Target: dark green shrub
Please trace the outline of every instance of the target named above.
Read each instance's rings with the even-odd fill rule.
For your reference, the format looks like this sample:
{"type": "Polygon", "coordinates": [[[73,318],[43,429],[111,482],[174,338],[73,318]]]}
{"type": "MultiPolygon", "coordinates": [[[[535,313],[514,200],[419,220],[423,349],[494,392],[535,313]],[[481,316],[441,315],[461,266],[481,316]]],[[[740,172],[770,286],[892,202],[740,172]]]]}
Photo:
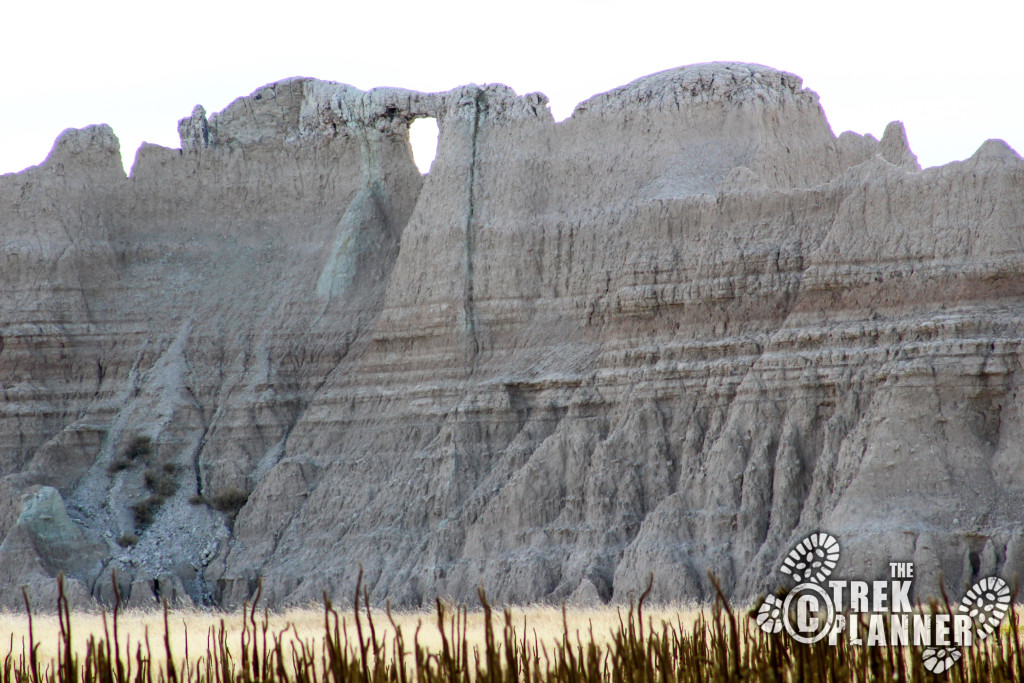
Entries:
{"type": "Polygon", "coordinates": [[[108,468],[109,474],[114,474],[129,469],[140,458],[147,460],[152,454],[152,446],[150,437],[146,436],[137,436],[122,450],[120,454],[114,456],[108,468]]]}
{"type": "Polygon", "coordinates": [[[124,455],[128,460],[133,461],[139,458],[148,458],[152,453],[152,446],[150,437],[146,436],[136,436],[130,443],[124,453],[124,455]]]}
{"type": "Polygon", "coordinates": [[[130,547],[135,545],[139,542],[139,538],[136,534],[132,533],[126,533],[122,535],[117,539],[118,545],[125,548],[130,547]]]}
{"type": "Polygon", "coordinates": [[[160,507],[165,501],[166,497],[158,493],[154,493],[148,497],[140,500],[131,506],[134,514],[137,528],[144,528],[148,527],[154,519],[156,514],[160,507]]]}
{"type": "MultiPolygon", "coordinates": [[[[176,492],[178,483],[166,467],[160,468],[148,468],[144,473],[144,479],[146,487],[152,492],[166,498],[171,496],[176,492]]],[[[173,473],[173,464],[170,470],[173,473]]]]}
{"type": "Polygon", "coordinates": [[[123,456],[115,456],[111,461],[108,467],[108,472],[111,474],[115,474],[131,467],[132,461],[123,456]]]}
{"type": "Polygon", "coordinates": [[[237,487],[229,486],[216,493],[208,502],[214,509],[227,514],[233,517],[245,504],[248,498],[248,493],[237,487]]]}

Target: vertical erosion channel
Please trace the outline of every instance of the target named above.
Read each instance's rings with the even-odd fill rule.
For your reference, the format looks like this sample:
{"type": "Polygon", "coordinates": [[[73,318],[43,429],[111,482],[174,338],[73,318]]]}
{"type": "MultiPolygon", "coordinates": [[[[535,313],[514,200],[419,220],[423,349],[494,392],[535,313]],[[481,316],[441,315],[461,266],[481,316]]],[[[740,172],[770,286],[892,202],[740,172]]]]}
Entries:
{"type": "Polygon", "coordinates": [[[484,94],[481,89],[477,89],[473,101],[470,136],[470,162],[468,172],[468,202],[464,230],[465,260],[465,275],[464,312],[468,337],[468,349],[473,365],[479,352],[479,344],[477,336],[477,323],[473,298],[474,294],[473,288],[474,272],[473,262],[474,254],[474,244],[475,182],[477,158],[477,143],[480,121],[482,100],[484,94]]]}

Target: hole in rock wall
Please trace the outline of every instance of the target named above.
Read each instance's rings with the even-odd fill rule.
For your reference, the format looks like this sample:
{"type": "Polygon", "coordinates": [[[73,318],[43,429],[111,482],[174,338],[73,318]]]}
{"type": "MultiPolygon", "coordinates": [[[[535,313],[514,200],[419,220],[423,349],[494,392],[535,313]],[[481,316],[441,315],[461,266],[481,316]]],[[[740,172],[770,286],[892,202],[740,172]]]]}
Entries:
{"type": "Polygon", "coordinates": [[[422,174],[428,174],[436,154],[439,134],[439,129],[435,118],[420,118],[411,122],[409,126],[409,136],[413,159],[422,174]]]}

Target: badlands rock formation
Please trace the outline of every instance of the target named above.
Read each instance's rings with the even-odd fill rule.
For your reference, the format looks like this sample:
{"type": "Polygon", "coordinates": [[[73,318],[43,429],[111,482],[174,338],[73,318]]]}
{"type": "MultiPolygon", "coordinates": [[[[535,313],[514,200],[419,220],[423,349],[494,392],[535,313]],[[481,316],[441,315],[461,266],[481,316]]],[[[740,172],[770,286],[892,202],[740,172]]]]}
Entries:
{"type": "Polygon", "coordinates": [[[543,95],[472,85],[432,94],[295,79],[267,85],[209,118],[200,106],[180,122],[181,150],[143,145],[126,178],[116,137],[107,125],[64,132],[42,165],[0,178],[0,606],[19,608],[23,583],[38,604],[52,600],[54,575],[65,572],[74,603],[112,602],[115,586],[132,605],[156,604],[155,599],[233,606],[249,598],[262,578],[264,600],[282,606],[350,592],[362,565],[372,600],[416,607],[440,595],[471,603],[481,583],[497,601],[626,601],[653,576],[655,600],[708,599],[712,571],[737,600],[777,586],[780,558],[806,532],[828,529],[844,547],[840,573],[857,578],[885,577],[890,560],[915,561],[920,595],[934,590],[941,574],[955,597],[978,576],[1024,574],[1024,161],[1004,143],[990,139],[968,160],[922,171],[898,122],[881,139],[831,131],[816,97],[792,74],[747,64],[703,64],[655,74],[585,101],[566,122],[554,122],[543,95]],[[421,177],[408,150],[408,123],[435,116],[441,137],[431,173],[421,177]]]}

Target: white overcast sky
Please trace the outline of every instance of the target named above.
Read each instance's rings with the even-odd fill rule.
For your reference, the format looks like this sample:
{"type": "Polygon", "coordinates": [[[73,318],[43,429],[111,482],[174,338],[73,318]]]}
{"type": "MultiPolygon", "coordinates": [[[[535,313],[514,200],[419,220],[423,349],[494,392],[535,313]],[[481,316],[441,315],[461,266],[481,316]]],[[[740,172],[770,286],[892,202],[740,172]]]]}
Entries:
{"type": "Polygon", "coordinates": [[[549,96],[555,117],[562,120],[583,99],[655,71],[697,62],[726,60],[755,62],[796,73],[818,94],[835,134],[848,130],[880,136],[888,120],[904,120],[911,145],[925,167],[969,157],[986,138],[1000,138],[1024,153],[1024,2],[1018,0],[954,2],[837,2],[703,1],[699,2],[570,2],[523,0],[502,3],[384,0],[275,3],[3,0],[0,11],[0,174],[42,162],[62,129],[109,122],[120,140],[127,167],[142,140],[177,148],[176,122],[199,103],[211,114],[265,83],[297,75],[347,82],[363,89],[385,85],[441,91],[466,83],[502,82],[521,94],[540,90],[549,96]]]}

